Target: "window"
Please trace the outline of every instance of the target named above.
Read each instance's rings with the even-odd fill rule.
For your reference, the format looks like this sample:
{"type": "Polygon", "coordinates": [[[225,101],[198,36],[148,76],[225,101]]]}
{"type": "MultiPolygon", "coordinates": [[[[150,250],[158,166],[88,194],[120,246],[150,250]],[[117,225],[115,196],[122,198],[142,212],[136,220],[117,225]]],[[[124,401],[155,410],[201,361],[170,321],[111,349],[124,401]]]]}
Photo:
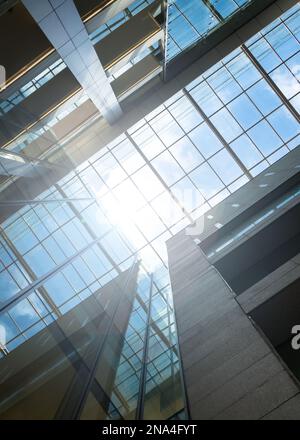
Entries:
{"type": "Polygon", "coordinates": [[[222,189],[224,185],[209,165],[205,163],[191,173],[190,177],[196,186],[206,199],[209,199],[222,189]]]}
{"type": "Polygon", "coordinates": [[[225,184],[227,185],[231,183],[243,174],[242,170],[240,168],[230,154],[224,149],[223,149],[209,160],[209,163],[213,169],[214,169],[225,184]]]}
{"type": "Polygon", "coordinates": [[[189,136],[202,155],[206,158],[208,158],[221,149],[224,146],[221,142],[209,127],[206,122],[191,132],[189,136]]]}

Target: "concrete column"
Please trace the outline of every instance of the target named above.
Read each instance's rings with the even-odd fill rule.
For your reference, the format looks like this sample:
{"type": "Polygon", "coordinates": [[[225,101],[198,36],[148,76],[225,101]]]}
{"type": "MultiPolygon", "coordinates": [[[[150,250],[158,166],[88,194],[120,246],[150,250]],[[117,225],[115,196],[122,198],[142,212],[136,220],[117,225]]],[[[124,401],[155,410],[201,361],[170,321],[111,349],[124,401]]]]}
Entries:
{"type": "Polygon", "coordinates": [[[183,231],[168,241],[169,266],[178,328],[179,343],[182,357],[183,370],[192,419],[260,419],[272,414],[280,414],[277,408],[286,407],[287,402],[293,402],[294,410],[300,414],[300,398],[299,389],[279,359],[274,353],[237,302],[235,296],[217,270],[210,263],[195,242],[183,231]]]}
{"type": "Polygon", "coordinates": [[[113,123],[121,116],[122,112],[119,104],[87,32],[74,3],[73,0],[22,0],[24,5],[40,27],[87,94],[103,116],[109,123],[113,123]]]}

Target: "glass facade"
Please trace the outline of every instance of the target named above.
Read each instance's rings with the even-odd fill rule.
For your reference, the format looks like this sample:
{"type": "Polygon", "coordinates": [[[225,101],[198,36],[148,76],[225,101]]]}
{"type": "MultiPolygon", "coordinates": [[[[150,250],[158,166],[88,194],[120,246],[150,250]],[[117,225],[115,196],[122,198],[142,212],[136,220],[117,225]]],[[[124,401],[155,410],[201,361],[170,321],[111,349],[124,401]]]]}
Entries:
{"type": "Polygon", "coordinates": [[[169,0],[167,23],[168,33],[166,55],[167,61],[169,61],[188,48],[206,37],[243,8],[248,6],[251,0],[191,0],[187,1],[183,0],[169,0]]]}
{"type": "Polygon", "coordinates": [[[143,10],[156,0],[137,0],[132,2],[129,6],[122,11],[117,14],[90,34],[90,38],[94,44],[100,41],[116,29],[126,22],[133,16],[137,14],[143,10]]]}
{"type": "MultiPolygon", "coordinates": [[[[27,83],[21,87],[11,95],[5,99],[0,99],[0,118],[7,113],[48,82],[66,68],[66,66],[62,59],[58,59],[27,83]]],[[[137,0],[131,4],[128,8],[116,15],[111,19],[91,33],[89,36],[94,45],[95,45],[104,38],[135,15],[140,12],[152,3],[155,0],[137,0]]],[[[127,69],[123,69],[116,75],[111,75],[111,82],[143,57],[142,53],[140,56],[127,65],[127,69]]],[[[87,99],[88,99],[84,93],[84,100],[76,99],[78,106],[87,99]]],[[[70,112],[76,108],[74,105],[69,107],[70,112]]],[[[145,57],[151,50],[143,54],[145,57]]]]}
{"type": "Polygon", "coordinates": [[[277,218],[297,203],[300,201],[300,186],[296,185],[295,187],[271,203],[270,203],[246,221],[242,223],[230,233],[226,234],[214,242],[213,244],[206,247],[202,246],[202,249],[205,253],[208,259],[213,259],[223,254],[224,255],[230,251],[228,250],[235,248],[239,242],[255,233],[260,228],[269,224],[273,220],[277,218]]]}
{"type": "Polygon", "coordinates": [[[0,100],[0,117],[8,112],[49,81],[67,67],[61,59],[59,59],[52,64],[23,86],[20,89],[4,100],[0,100]]]}
{"type": "MultiPolygon", "coordinates": [[[[299,146],[300,132],[299,116],[300,78],[297,62],[300,52],[300,8],[298,4],[280,18],[206,72],[93,156],[41,194],[34,202],[19,209],[2,223],[0,231],[0,288],[1,292],[0,341],[0,361],[5,365],[6,359],[54,322],[76,309],[82,302],[97,295],[98,291],[131,267],[137,257],[141,261],[134,301],[115,367],[115,375],[109,393],[110,409],[96,411],[95,394],[87,396],[88,407],[79,417],[166,419],[183,416],[185,407],[175,322],[165,242],[290,151],[299,146]]],[[[220,7],[224,2],[210,2],[220,7]]]]}

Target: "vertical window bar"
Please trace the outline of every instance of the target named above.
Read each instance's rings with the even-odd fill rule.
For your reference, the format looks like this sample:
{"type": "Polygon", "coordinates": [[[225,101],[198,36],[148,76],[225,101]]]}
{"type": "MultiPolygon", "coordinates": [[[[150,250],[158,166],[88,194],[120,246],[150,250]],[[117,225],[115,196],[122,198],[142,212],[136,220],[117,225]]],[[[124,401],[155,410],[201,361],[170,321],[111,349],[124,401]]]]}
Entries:
{"type": "Polygon", "coordinates": [[[245,166],[243,163],[225,140],[223,137],[203,111],[198,104],[186,89],[184,87],[183,91],[185,95],[196,109],[197,109],[201,116],[210,128],[218,138],[228,152],[239,166],[247,177],[251,180],[252,180],[252,176],[249,171],[245,166]]]}
{"type": "Polygon", "coordinates": [[[259,62],[251,52],[245,44],[244,43],[241,47],[242,50],[245,54],[255,66],[269,85],[271,87],[281,100],[282,102],[289,110],[298,122],[300,123],[300,116],[296,109],[295,108],[290,102],[279,88],[265,70],[259,62]]]}
{"type": "Polygon", "coordinates": [[[210,1],[211,0],[203,0],[203,2],[207,7],[215,18],[221,23],[224,24],[226,21],[221,15],[210,1]]]}
{"type": "Polygon", "coordinates": [[[138,400],[137,404],[136,417],[137,420],[142,420],[144,413],[144,407],[146,387],[147,373],[147,365],[149,341],[150,334],[151,312],[152,303],[153,289],[153,274],[151,274],[150,294],[149,295],[148,309],[146,325],[145,338],[144,348],[143,350],[142,369],[140,377],[140,383],[138,400]]]}

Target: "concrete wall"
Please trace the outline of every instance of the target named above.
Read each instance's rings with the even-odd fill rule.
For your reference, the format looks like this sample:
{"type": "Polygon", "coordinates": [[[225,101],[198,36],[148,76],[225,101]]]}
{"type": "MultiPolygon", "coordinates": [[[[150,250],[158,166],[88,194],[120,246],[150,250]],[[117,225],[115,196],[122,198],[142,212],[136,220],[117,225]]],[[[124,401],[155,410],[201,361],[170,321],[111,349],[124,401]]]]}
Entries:
{"type": "Polygon", "coordinates": [[[241,419],[284,418],[289,419],[300,418],[300,388],[281,361],[241,307],[232,291],[191,238],[183,231],[168,241],[169,266],[174,299],[184,376],[191,415],[192,419],[241,419]]]}
{"type": "Polygon", "coordinates": [[[0,118],[0,145],[1,147],[13,139],[33,124],[37,122],[45,114],[63,101],[66,97],[81,87],[78,82],[72,74],[69,69],[65,69],[25,99],[18,105],[13,108],[7,113],[0,118]]]}
{"type": "Polygon", "coordinates": [[[7,80],[12,77],[28,64],[45,52],[51,49],[51,45],[38,26],[27,11],[21,2],[20,2],[4,14],[0,16],[0,63],[5,67],[7,80]]]}

